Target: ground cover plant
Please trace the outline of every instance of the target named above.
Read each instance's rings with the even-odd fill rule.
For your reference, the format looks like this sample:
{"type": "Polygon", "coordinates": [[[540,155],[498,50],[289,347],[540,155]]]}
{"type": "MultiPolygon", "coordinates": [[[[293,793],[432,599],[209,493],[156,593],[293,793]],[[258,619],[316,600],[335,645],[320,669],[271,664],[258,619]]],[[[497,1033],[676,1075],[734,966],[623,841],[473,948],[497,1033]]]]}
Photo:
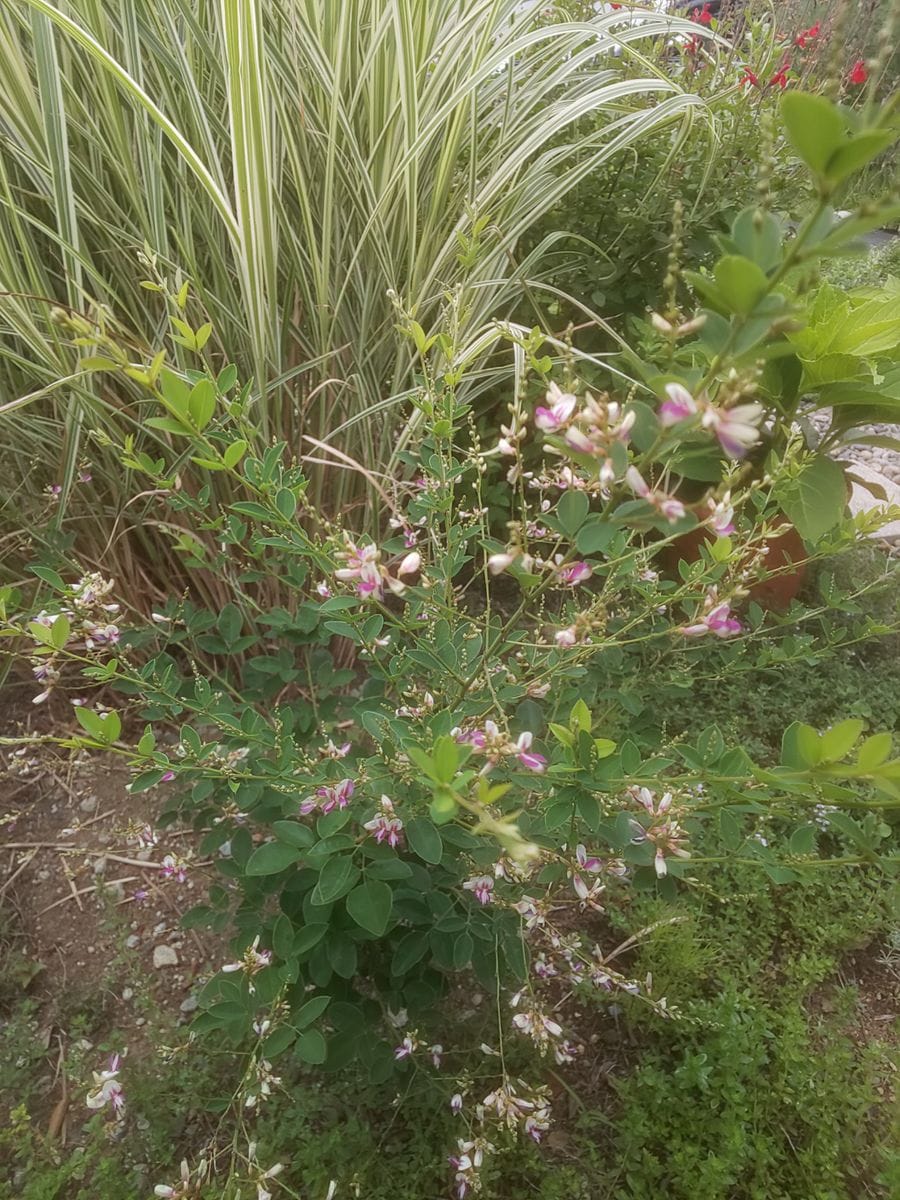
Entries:
{"type": "MultiPolygon", "coordinates": [[[[850,618],[825,626],[832,653],[894,626],[853,607],[880,582],[822,571],[817,591],[800,598],[800,574],[878,529],[879,513],[847,517],[845,471],[798,430],[799,398],[834,409],[834,429],[846,433],[843,409],[895,403],[896,315],[823,291],[810,301],[813,270],[896,211],[885,201],[839,217],[834,208],[853,174],[895,141],[893,105],[853,112],[815,95],[790,93],[779,109],[817,199],[790,238],[766,198],[737,214],[710,269],[686,271],[677,220],[664,292],[645,341],[605,359],[513,321],[471,327],[466,290],[447,291],[439,329],[429,332],[397,297],[393,316],[416,356],[415,439],[400,447],[390,477],[358,464],[385,507],[379,537],[316,506],[302,462],[284,441],[260,449],[252,386],[235,364],[207,361],[203,333],[179,316],[173,329],[195,365],[180,370],[167,340],[138,357],[115,328],[60,315],[91,376],[125,378],[147,397],[144,424],[162,436],[156,457],[128,437],[108,447],[164,504],[197,589],[165,599],[148,623],[133,618],[114,580],[94,569],[73,577],[62,557],[32,565],[39,589],[3,591],[4,638],[30,661],[36,703],[70,694],[76,728],[25,739],[27,744],[103,752],[129,765],[132,797],[169,789],[168,815],[204,830],[198,853],[214,858],[219,879],[187,924],[237,930],[233,953],[205,984],[194,1032],[229,1050],[241,1068],[221,1109],[244,1114],[226,1149],[217,1133],[157,1195],[185,1195],[237,1176],[267,1194],[285,1173],[248,1130],[286,1083],[281,1061],[335,1072],[352,1069],[388,1092],[435,1089],[452,1142],[445,1184],[459,1197],[505,1187],[515,1171],[503,1154],[517,1141],[549,1142],[560,1103],[553,1084],[591,1061],[592,1019],[641,1010],[661,1023],[685,1018],[634,956],[664,915],[642,925],[648,903],[674,907],[682,893],[713,886],[706,870],[726,865],[783,887],[848,870],[880,881],[895,872],[892,823],[900,776],[890,731],[857,717],[787,724],[776,762],[752,758],[742,731],[727,741],[712,710],[700,729],[670,730],[665,708],[704,674],[733,674],[815,652],[820,621],[836,610],[850,618]],[[464,382],[487,349],[508,361],[507,412],[498,430],[474,410],[464,382]],[[791,584],[778,617],[766,616],[763,586],[791,584]],[[486,1020],[472,1019],[465,997],[477,986],[486,1020]]],[[[124,1061],[113,1056],[85,1100],[121,1132],[128,1113],[124,1061]]],[[[659,1182],[652,1137],[619,1141],[641,1188],[659,1182]]],[[[742,1023],[737,984],[703,1016],[704,997],[684,993],[698,1021],[742,1023]]],[[[708,1166],[708,1187],[730,1188],[743,1163],[737,1151],[708,1166]]],[[[692,1134],[668,1175],[680,1189],[700,1152],[692,1134]]],[[[784,1044],[803,1044],[809,1031],[771,1009],[784,1044]]],[[[158,865],[163,877],[183,880],[191,863],[172,853],[158,865]]],[[[822,1170],[843,1186],[844,1152],[822,1170]]],[[[655,1067],[633,1082],[638,1104],[655,1067]]]]}

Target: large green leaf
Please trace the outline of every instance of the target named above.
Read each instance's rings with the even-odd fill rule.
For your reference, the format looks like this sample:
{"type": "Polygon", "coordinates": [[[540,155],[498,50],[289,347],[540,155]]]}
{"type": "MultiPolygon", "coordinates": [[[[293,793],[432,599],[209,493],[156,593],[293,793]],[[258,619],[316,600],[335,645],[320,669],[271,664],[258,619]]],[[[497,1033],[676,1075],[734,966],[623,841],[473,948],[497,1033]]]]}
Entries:
{"type": "Polygon", "coordinates": [[[777,496],[786,514],[806,541],[816,542],[840,521],[847,503],[847,490],[843,471],[838,464],[821,454],[809,459],[797,477],[786,484],[777,496]]]}
{"type": "Polygon", "coordinates": [[[390,920],[393,897],[392,889],[384,882],[370,879],[354,888],[347,896],[346,901],[347,912],[357,924],[367,931],[379,936],[384,933],[390,920]]]}
{"type": "Polygon", "coordinates": [[[256,848],[251,855],[245,868],[246,874],[260,876],[278,873],[299,860],[302,852],[299,848],[277,841],[272,841],[264,844],[256,848]]]}

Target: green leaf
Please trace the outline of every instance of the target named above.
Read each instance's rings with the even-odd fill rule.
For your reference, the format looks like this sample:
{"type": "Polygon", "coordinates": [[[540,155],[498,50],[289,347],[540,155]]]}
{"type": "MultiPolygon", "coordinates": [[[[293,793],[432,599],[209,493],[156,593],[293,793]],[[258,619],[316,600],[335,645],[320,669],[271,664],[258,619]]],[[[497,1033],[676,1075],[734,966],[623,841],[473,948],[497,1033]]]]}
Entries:
{"type": "Polygon", "coordinates": [[[115,741],[121,732],[121,721],[116,713],[99,714],[88,708],[79,706],[75,708],[75,715],[78,722],[93,739],[107,745],[115,741]]]}
{"type": "Polygon", "coordinates": [[[800,157],[819,175],[824,175],[829,161],[838,149],[846,140],[845,121],[837,106],[822,96],[792,91],[782,96],[781,111],[789,141],[800,157]]]}
{"type": "Polygon", "coordinates": [[[839,183],[877,156],[893,142],[896,135],[891,129],[864,131],[852,137],[850,141],[836,150],[828,161],[825,171],[827,178],[834,183],[839,183]]]}
{"type": "Polygon", "coordinates": [[[386,931],[390,918],[393,900],[393,891],[386,883],[370,879],[353,889],[346,898],[347,912],[358,925],[377,936],[381,936],[386,931]]]}
{"type": "Polygon", "coordinates": [[[228,445],[223,454],[225,466],[230,469],[235,467],[245,454],[247,449],[247,442],[243,440],[238,440],[228,445]]]}
{"type": "Polygon", "coordinates": [[[289,959],[292,955],[294,944],[294,928],[292,922],[286,915],[282,914],[276,919],[272,932],[272,947],[276,955],[283,960],[289,959]]]}
{"type": "Polygon", "coordinates": [[[399,942],[394,951],[391,966],[391,974],[398,976],[406,974],[410,968],[420,961],[428,950],[429,936],[427,932],[416,930],[408,934],[399,942]]]}
{"type": "Polygon", "coordinates": [[[277,492],[275,499],[275,504],[281,516],[288,520],[293,519],[297,506],[297,498],[290,489],[282,488],[277,492]]]}
{"type": "Polygon", "coordinates": [[[245,869],[245,874],[253,876],[261,876],[275,874],[287,868],[300,859],[301,854],[299,849],[273,840],[256,848],[250,856],[245,869]]]}
{"type": "Polygon", "coordinates": [[[297,1040],[295,1051],[296,1055],[304,1062],[314,1065],[319,1065],[325,1062],[327,1051],[327,1046],[324,1036],[317,1030],[306,1030],[297,1040]]]}
{"type": "Polygon", "coordinates": [[[198,381],[191,390],[189,400],[189,414],[195,426],[202,431],[209,423],[215,411],[216,399],[216,390],[215,385],[211,379],[205,378],[198,381]]]}
{"type": "Polygon", "coordinates": [[[296,934],[293,949],[294,955],[302,955],[315,947],[322,939],[328,930],[329,926],[323,923],[314,923],[302,927],[296,934]]]}
{"type": "Polygon", "coordinates": [[[817,731],[810,726],[799,722],[794,722],[783,733],[781,761],[783,765],[792,768],[803,769],[817,765],[821,761],[822,745],[817,731]]]}
{"type": "Polygon", "coordinates": [[[576,539],[576,549],[583,554],[590,554],[605,551],[615,537],[618,531],[617,526],[597,514],[593,514],[587,518],[578,531],[576,539]]]}
{"type": "Polygon", "coordinates": [[[325,864],[320,872],[319,879],[312,893],[312,903],[316,905],[325,905],[340,897],[347,891],[359,874],[350,855],[331,857],[325,864]]]}
{"type": "Polygon", "coordinates": [[[835,725],[821,735],[821,762],[826,763],[838,762],[846,756],[861,736],[864,726],[864,722],[857,719],[849,719],[835,725]]]}
{"type": "Polygon", "coordinates": [[[782,250],[782,231],[778,220],[770,213],[752,206],[743,210],[734,221],[731,231],[731,237],[740,254],[756,263],[764,271],[768,271],[780,261],[782,250]]]}
{"type": "Polygon", "coordinates": [[[243,618],[239,608],[234,603],[228,603],[221,610],[217,623],[218,631],[227,645],[232,645],[240,635],[243,624],[243,618]]]}
{"type": "Polygon", "coordinates": [[[454,738],[448,735],[438,738],[435,743],[431,761],[433,765],[434,775],[439,782],[450,783],[456,774],[460,756],[459,747],[454,738]]]}
{"type": "Polygon", "coordinates": [[[290,846],[302,849],[311,847],[315,840],[315,836],[310,828],[297,822],[282,820],[272,822],[272,830],[278,840],[290,846]]]}
{"type": "Polygon", "coordinates": [[[719,293],[728,309],[737,314],[746,315],[750,313],[767,290],[768,282],[765,273],[756,263],[745,257],[736,255],[725,255],[715,265],[714,272],[719,293]]]}
{"type": "Polygon", "coordinates": [[[47,567],[35,564],[28,567],[28,570],[44,582],[47,583],[57,591],[61,592],[65,591],[65,583],[58,573],[47,567]]]}
{"type": "Polygon", "coordinates": [[[296,1036],[295,1030],[288,1025],[284,1025],[274,1030],[265,1040],[262,1047],[262,1052],[265,1058],[272,1059],[284,1051],[294,1040],[296,1036]]]}
{"type": "Polygon", "coordinates": [[[862,743],[857,756],[857,765],[864,770],[871,770],[881,765],[890,755],[892,747],[892,736],[889,732],[885,731],[871,736],[862,743]]]}
{"type": "Polygon", "coordinates": [[[787,482],[778,493],[778,498],[786,514],[806,541],[817,542],[841,520],[847,501],[846,483],[842,469],[836,462],[824,455],[816,455],[808,460],[797,477],[787,482]]]}
{"type": "Polygon", "coordinates": [[[182,436],[190,436],[191,431],[185,426],[179,423],[176,419],[169,417],[151,417],[144,420],[143,424],[150,427],[159,429],[172,434],[182,436]]]}
{"type": "Polygon", "coordinates": [[[292,1017],[292,1022],[296,1028],[301,1029],[315,1021],[325,1010],[331,1002],[331,997],[327,995],[320,995],[306,1002],[292,1017]]]}
{"type": "Polygon", "coordinates": [[[426,862],[435,865],[439,863],[443,855],[443,844],[441,836],[438,830],[432,822],[426,818],[414,818],[406,823],[405,828],[409,845],[415,854],[426,862]]]}
{"type": "Polygon", "coordinates": [[[574,538],[586,519],[589,507],[588,497],[581,491],[566,490],[563,494],[557,506],[557,515],[562,529],[570,538],[574,538]]]}

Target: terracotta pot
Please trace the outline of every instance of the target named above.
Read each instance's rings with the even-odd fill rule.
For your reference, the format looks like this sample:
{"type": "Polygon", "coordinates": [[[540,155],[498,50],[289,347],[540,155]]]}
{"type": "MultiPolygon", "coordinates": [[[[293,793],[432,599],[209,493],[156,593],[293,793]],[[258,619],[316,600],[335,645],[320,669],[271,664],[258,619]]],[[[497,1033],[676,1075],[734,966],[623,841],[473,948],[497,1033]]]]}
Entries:
{"type": "MultiPolygon", "coordinates": [[[[766,543],[769,551],[766,561],[767,570],[779,570],[785,567],[789,568],[771,578],[763,580],[750,588],[748,598],[767,610],[784,611],[800,592],[806,577],[807,569],[804,562],[807,552],[803,540],[792,524],[780,537],[768,539],[766,543]]],[[[698,527],[683,535],[664,549],[658,557],[666,570],[677,576],[679,560],[694,562],[700,557],[700,549],[704,542],[713,540],[715,535],[707,529],[698,527]]]]}

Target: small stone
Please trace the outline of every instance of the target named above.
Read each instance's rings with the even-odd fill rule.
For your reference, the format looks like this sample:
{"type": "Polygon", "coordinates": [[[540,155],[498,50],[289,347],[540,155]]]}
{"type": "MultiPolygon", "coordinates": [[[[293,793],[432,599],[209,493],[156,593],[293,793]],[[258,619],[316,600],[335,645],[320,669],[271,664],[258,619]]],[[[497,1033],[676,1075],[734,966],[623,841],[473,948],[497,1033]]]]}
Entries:
{"type": "Polygon", "coordinates": [[[121,999],[124,1001],[128,1001],[132,999],[134,995],[133,988],[127,987],[122,990],[121,999]]]}
{"type": "Polygon", "coordinates": [[[105,856],[102,856],[95,859],[92,865],[93,875],[98,876],[102,875],[105,873],[107,865],[107,860],[105,856]]]}
{"type": "Polygon", "coordinates": [[[164,967],[174,966],[178,966],[178,957],[174,948],[168,945],[161,944],[154,947],[153,954],[153,965],[154,969],[160,969],[164,967]]]}
{"type": "Polygon", "coordinates": [[[160,922],[154,927],[153,934],[154,936],[158,936],[162,934],[166,931],[166,922],[160,922]]]}
{"type": "Polygon", "coordinates": [[[133,934],[126,938],[125,945],[127,949],[134,949],[139,945],[140,940],[139,935],[133,934]]]}
{"type": "Polygon", "coordinates": [[[180,1011],[183,1013],[192,1013],[198,1008],[198,998],[195,996],[189,996],[180,1004],[180,1011]]]}
{"type": "Polygon", "coordinates": [[[97,796],[89,796],[83,800],[82,800],[79,806],[82,812],[93,812],[97,807],[97,796]]]}

